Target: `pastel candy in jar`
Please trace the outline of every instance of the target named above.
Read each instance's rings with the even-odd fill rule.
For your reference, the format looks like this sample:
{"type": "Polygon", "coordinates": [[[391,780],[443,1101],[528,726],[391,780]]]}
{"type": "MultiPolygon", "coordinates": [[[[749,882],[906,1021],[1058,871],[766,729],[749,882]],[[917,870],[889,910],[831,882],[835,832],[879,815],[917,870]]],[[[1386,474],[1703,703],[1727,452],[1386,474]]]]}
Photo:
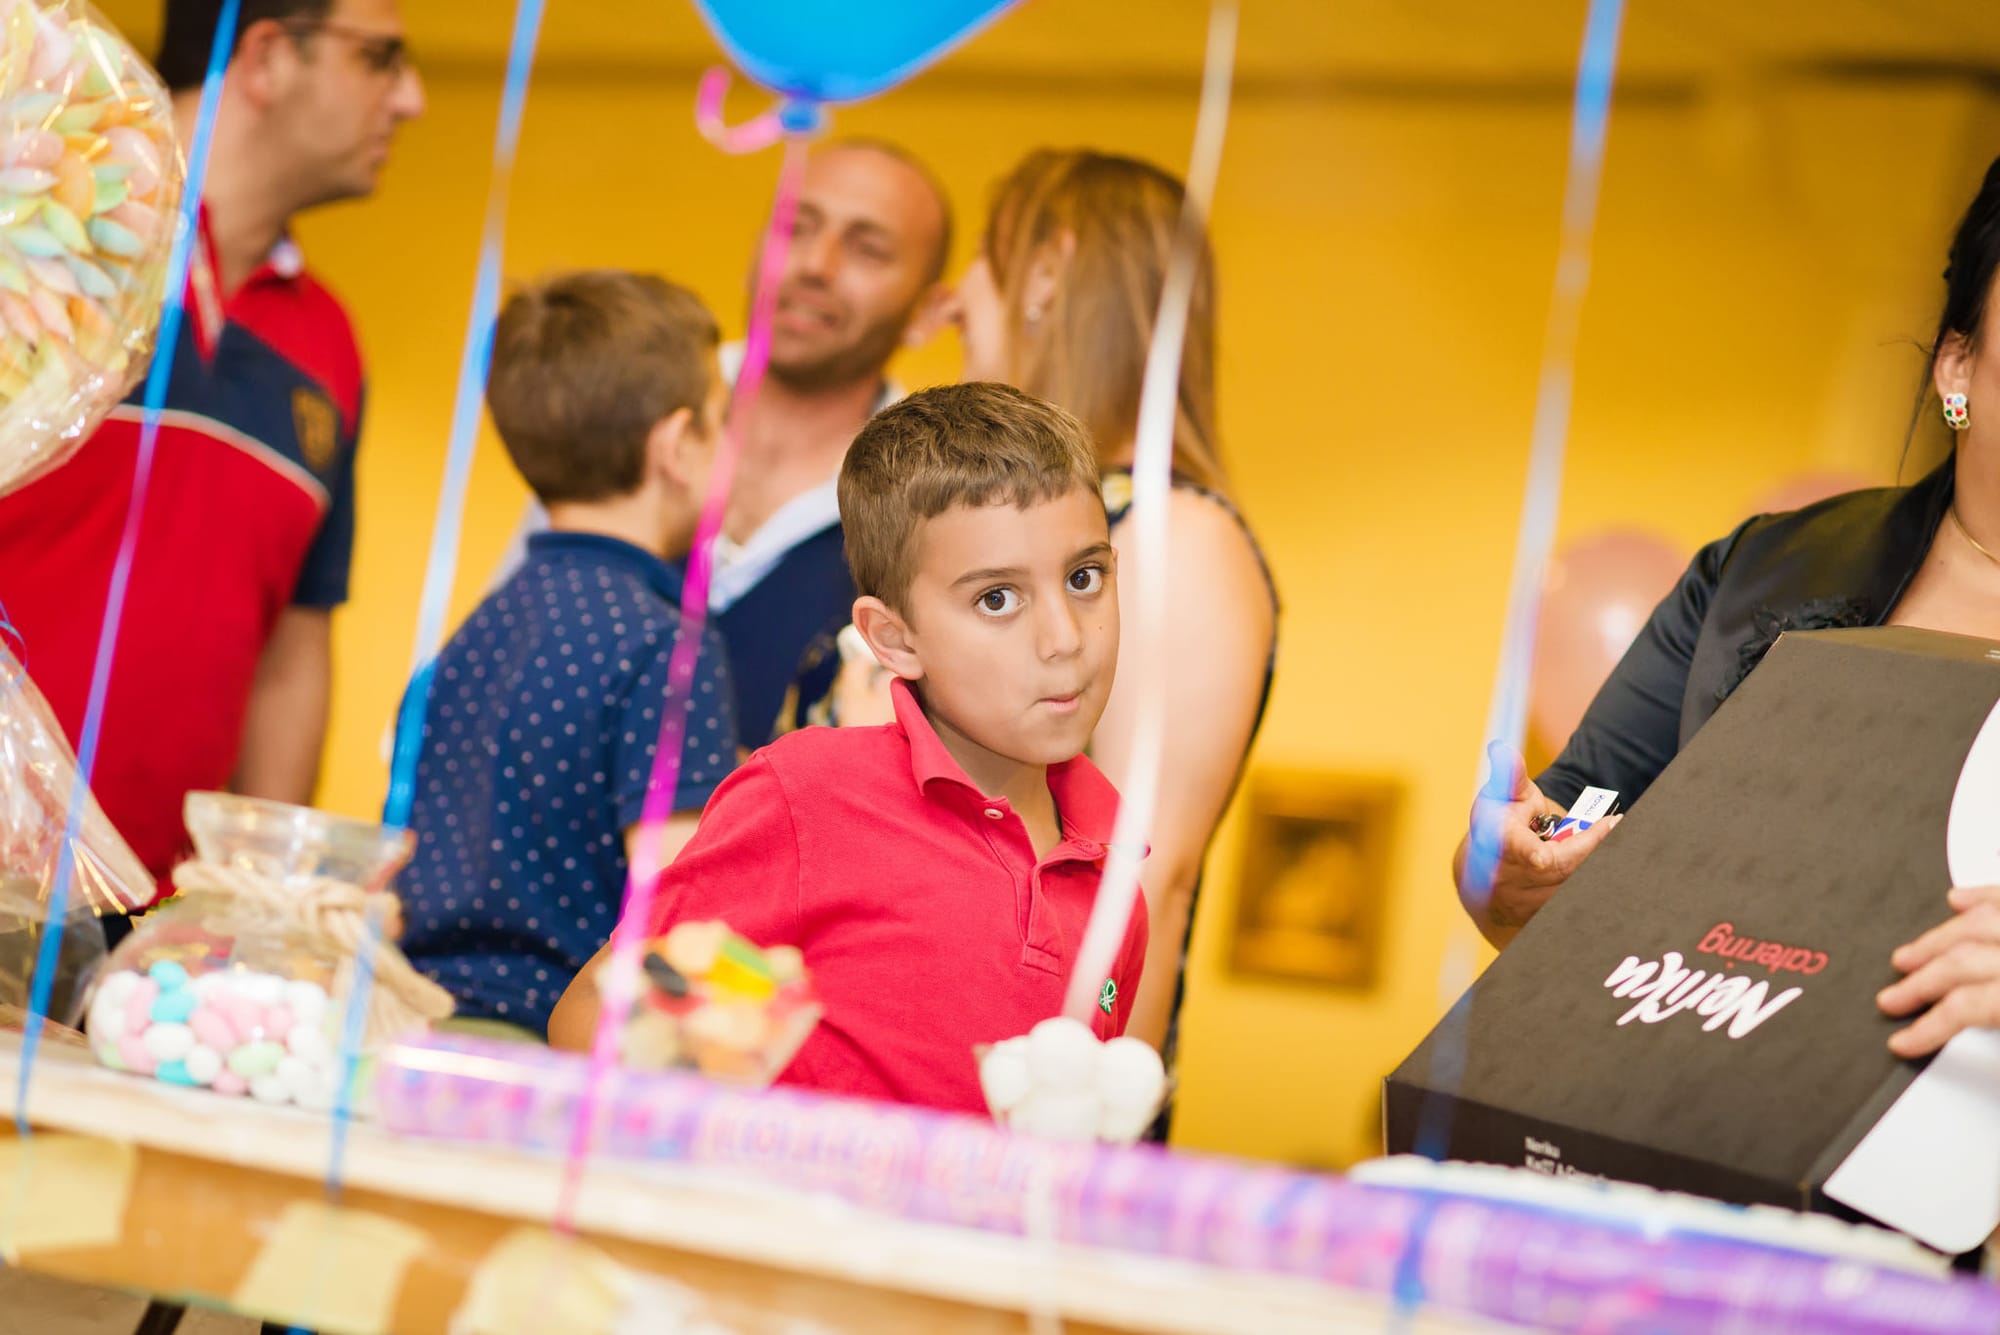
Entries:
{"type": "Polygon", "coordinates": [[[118,969],[100,982],[87,1013],[86,1028],[94,1051],[104,1065],[187,1087],[205,1087],[226,1095],[250,1095],[260,1101],[316,1109],[330,1107],[336,1083],[337,1052],[321,1026],[329,1020],[328,997],[317,984],[246,969],[221,969],[193,976],[178,961],[157,961],[144,973],[118,969]]]}

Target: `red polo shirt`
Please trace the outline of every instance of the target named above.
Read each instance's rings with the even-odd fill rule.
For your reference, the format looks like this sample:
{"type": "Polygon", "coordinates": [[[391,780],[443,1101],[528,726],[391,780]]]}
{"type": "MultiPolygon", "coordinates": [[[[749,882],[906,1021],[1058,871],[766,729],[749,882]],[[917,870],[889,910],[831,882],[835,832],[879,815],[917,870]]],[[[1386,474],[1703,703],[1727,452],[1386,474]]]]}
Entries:
{"type": "MultiPolygon", "coordinates": [[[[722,919],[758,945],[793,944],[801,949],[826,1015],[780,1081],[840,1093],[977,1113],[985,1111],[972,1046],[1018,1035],[1061,1010],[1068,975],[1095,896],[1119,799],[1113,786],[1086,756],[1049,768],[1047,778],[1061,818],[1063,841],[1038,861],[1023,821],[1005,800],[983,796],[942,744],[907,686],[894,687],[896,722],[876,728],[802,729],[758,752],[717,790],[693,839],[664,877],[652,926],[657,934],[679,920],[722,919]]],[[[1147,917],[1139,903],[1115,965],[1112,1009],[1093,1011],[1094,1029],[1104,1039],[1123,1032],[1144,961],[1147,917]]]]}

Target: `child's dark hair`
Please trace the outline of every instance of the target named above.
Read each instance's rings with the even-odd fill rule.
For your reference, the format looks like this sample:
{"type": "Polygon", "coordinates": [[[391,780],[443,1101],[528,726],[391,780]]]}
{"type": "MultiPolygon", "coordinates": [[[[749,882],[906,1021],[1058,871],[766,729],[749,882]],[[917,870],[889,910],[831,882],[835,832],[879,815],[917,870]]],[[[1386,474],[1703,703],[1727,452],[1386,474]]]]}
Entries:
{"type": "Polygon", "coordinates": [[[507,303],[496,322],[486,398],[498,432],[514,464],[542,502],[595,501],[632,492],[642,480],[647,439],[656,424],[684,407],[701,416],[710,389],[710,358],[718,342],[717,323],[693,293],[655,276],[607,269],[562,274],[521,289],[507,303]]]}
{"type": "Polygon", "coordinates": [[[900,608],[915,571],[915,537],[919,524],[954,507],[1007,503],[1022,508],[1078,490],[1101,494],[1095,454],[1086,427],[1067,411],[1000,383],[967,383],[921,391],[877,414],[858,434],[847,454],[837,487],[847,555],[857,591],[900,608]]]}

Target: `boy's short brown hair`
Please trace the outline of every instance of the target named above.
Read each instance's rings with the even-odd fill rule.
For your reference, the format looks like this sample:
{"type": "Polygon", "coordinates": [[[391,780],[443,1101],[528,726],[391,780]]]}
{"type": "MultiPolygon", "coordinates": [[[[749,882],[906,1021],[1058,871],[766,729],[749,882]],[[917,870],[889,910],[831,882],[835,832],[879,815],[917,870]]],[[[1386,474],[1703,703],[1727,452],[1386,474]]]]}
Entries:
{"type": "Polygon", "coordinates": [[[900,608],[915,573],[915,538],[919,524],[954,507],[1008,503],[1022,508],[1081,489],[1101,495],[1095,452],[1085,426],[1064,409],[997,382],[941,386],[916,393],[876,415],[863,428],[848,450],[837,487],[848,561],[858,592],[900,608]]]}
{"type": "Polygon", "coordinates": [[[700,300],[689,291],[655,276],[609,268],[559,274],[520,289],[507,302],[496,323],[485,397],[499,434],[517,468],[541,502],[591,502],[629,493],[640,485],[647,437],[657,422],[686,407],[700,418],[709,392],[711,354],[718,344],[717,323],[700,300]]]}

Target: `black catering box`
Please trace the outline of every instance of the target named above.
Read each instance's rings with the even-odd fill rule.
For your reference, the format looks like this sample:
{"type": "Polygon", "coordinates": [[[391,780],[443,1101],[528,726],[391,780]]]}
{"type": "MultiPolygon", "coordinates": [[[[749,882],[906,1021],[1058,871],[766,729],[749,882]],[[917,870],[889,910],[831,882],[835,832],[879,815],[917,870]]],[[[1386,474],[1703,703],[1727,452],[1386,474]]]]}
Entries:
{"type": "MultiPolygon", "coordinates": [[[[1891,1055],[1884,1042],[1898,1025],[1876,1009],[1876,991],[1897,978],[1890,952],[1950,916],[1947,826],[1956,840],[2000,849],[2000,724],[1974,745],[2000,697],[2000,644],[1931,632],[1888,628],[1786,634],[1607,839],[1385,1083],[1387,1149],[1618,1179],[1734,1201],[1828,1210],[1827,1182],[1923,1069],[1891,1055]]],[[[1965,1165],[1986,1163],[2000,1126],[1966,1127],[1967,1116],[1946,1112],[1949,1134],[1987,1142],[1965,1165]]],[[[1958,1208],[2000,1217],[2000,1179],[1958,1208]]],[[[1971,1079],[1974,1099],[2000,1100],[1991,1063],[1971,1079]]],[[[1889,1146],[1885,1132],[1870,1149],[1920,1157],[1942,1147],[1889,1146]]]]}

